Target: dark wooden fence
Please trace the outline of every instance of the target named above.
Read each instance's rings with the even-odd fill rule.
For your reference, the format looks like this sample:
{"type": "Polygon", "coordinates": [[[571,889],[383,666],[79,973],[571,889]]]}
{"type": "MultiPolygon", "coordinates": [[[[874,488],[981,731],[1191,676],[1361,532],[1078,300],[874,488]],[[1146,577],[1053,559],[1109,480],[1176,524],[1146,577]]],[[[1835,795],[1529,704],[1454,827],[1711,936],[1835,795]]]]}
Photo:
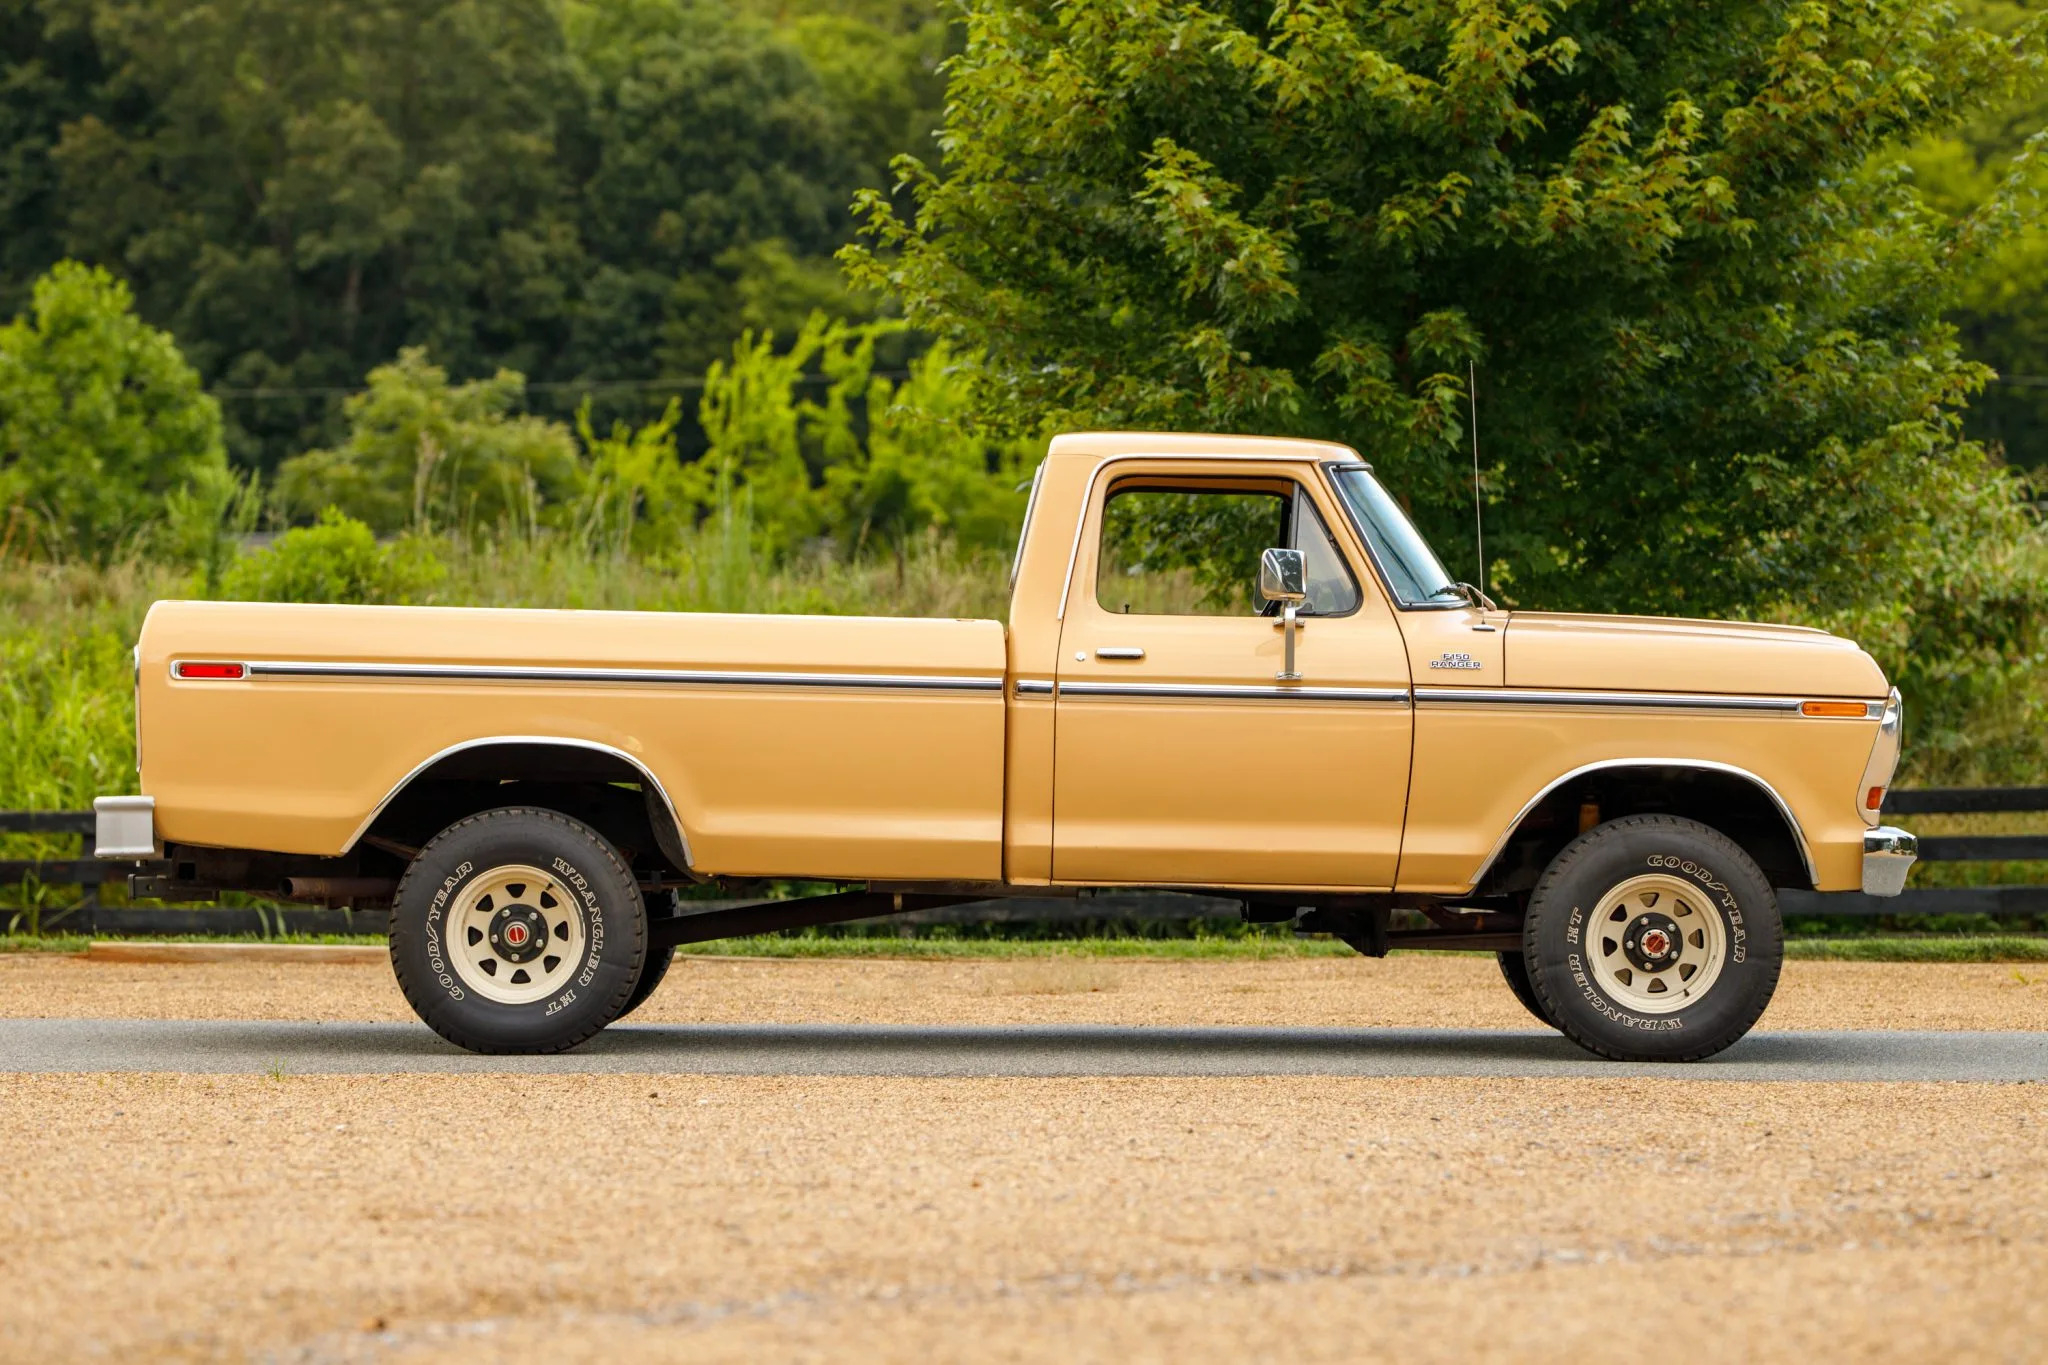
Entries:
{"type": "MultiPolygon", "coordinates": [[[[82,899],[47,912],[40,921],[44,931],[109,935],[293,933],[377,933],[385,928],[384,914],[294,906],[233,909],[102,905],[100,887],[124,882],[130,866],[93,858],[94,818],[91,812],[0,812],[0,833],[76,834],[82,839],[79,858],[0,861],[0,888],[33,880],[47,886],[82,886],[82,899]]],[[[1007,898],[893,917],[899,923],[981,925],[1012,923],[1157,923],[1237,917],[1237,901],[1168,893],[1114,893],[1073,898],[1007,898]]],[[[1911,888],[1896,898],[1786,890],[1779,895],[1786,916],[1947,916],[1964,915],[2048,917],[2048,884],[2001,884],[1988,886],[1911,888]]],[[[1884,808],[1887,816],[2048,811],[2048,787],[1909,790],[1890,793],[1884,808]]],[[[1920,858],[1927,863],[2048,861],[2048,834],[1922,836],[1920,858]]],[[[23,909],[0,906],[0,930],[25,916],[23,909]]]]}

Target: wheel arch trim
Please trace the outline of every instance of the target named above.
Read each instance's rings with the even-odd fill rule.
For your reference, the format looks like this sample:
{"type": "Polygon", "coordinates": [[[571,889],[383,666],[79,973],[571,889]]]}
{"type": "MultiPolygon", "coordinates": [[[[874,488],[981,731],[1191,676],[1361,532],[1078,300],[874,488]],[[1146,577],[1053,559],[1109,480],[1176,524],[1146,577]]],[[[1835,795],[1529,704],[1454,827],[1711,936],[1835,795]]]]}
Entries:
{"type": "Polygon", "coordinates": [[[1465,894],[1470,894],[1482,886],[1523,822],[1545,800],[1565,784],[1594,772],[1628,769],[1680,769],[1709,772],[1744,780],[1768,798],[1786,825],[1806,873],[1809,886],[1817,885],[1818,876],[1808,839],[1792,807],[1770,783],[1752,771],[1727,763],[1695,758],[1660,757],[1597,760],[1572,769],[1551,780],[1526,802],[1509,822],[1471,880],[1465,894]]]}
{"type": "MultiPolygon", "coordinates": [[[[648,792],[656,795],[669,820],[684,872],[695,874],[688,833],[665,786],[644,761],[629,752],[609,744],[588,739],[541,735],[490,735],[466,740],[444,747],[414,766],[391,788],[355,829],[340,852],[351,852],[390,805],[427,771],[446,759],[464,752],[491,747],[542,746],[579,749],[619,759],[640,774],[648,792]]],[[[657,828],[657,841],[666,844],[657,828]]]]}

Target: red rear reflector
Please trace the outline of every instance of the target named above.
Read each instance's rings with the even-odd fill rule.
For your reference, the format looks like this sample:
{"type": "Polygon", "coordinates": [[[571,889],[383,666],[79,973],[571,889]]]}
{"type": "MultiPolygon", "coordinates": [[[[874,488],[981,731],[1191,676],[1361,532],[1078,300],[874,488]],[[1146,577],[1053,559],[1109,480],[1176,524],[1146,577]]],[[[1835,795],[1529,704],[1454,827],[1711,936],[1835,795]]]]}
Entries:
{"type": "Polygon", "coordinates": [[[1872,786],[1865,795],[1864,805],[1867,810],[1875,812],[1881,809],[1886,788],[1882,786],[1872,786]]]}
{"type": "Polygon", "coordinates": [[[174,676],[184,680],[241,680],[247,676],[247,666],[241,663],[180,662],[174,666],[174,676]]]}
{"type": "Polygon", "coordinates": [[[1807,701],[1802,703],[1801,710],[1802,714],[1809,717],[1865,718],[1869,713],[1867,704],[1859,702],[1807,701]]]}

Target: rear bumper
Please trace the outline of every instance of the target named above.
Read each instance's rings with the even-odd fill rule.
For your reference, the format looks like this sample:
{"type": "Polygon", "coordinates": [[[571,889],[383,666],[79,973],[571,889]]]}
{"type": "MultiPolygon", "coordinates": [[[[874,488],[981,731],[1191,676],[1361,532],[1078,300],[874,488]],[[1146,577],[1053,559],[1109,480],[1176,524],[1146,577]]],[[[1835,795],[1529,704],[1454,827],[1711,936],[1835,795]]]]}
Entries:
{"type": "Polygon", "coordinates": [[[94,855],[100,859],[120,860],[150,860],[162,857],[162,848],[154,828],[154,798],[147,796],[111,796],[97,798],[94,803],[95,819],[94,855]]]}
{"type": "Polygon", "coordinates": [[[1865,831],[1862,870],[1862,891],[1869,896],[1895,897],[1902,891],[1908,872],[1917,858],[1917,837],[1905,830],[1889,826],[1881,826],[1865,831]]]}

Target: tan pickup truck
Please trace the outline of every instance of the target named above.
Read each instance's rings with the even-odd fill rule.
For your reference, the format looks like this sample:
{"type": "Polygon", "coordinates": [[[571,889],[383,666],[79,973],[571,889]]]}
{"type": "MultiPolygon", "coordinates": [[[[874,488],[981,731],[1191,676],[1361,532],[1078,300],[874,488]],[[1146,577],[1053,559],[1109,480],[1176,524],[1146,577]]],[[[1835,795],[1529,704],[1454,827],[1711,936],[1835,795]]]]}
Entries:
{"type": "Polygon", "coordinates": [[[1215,436],[1080,433],[1056,438],[1038,472],[1017,553],[1008,626],[991,621],[158,602],[137,646],[140,792],[99,801],[99,854],[138,861],[136,892],[171,897],[234,889],[335,905],[390,908],[392,965],[420,1018],[453,1042],[483,1052],[542,1052],[574,1047],[639,1004],[662,978],[677,944],[1008,895],[1171,887],[1236,897],[1248,918],[1334,934],[1372,956],[1403,945],[1490,951],[1530,1012],[1592,1051],[1619,1059],[1700,1059],[1742,1037],[1770,1001],[1782,959],[1776,886],[1897,894],[1916,851],[1913,836],[1878,823],[1900,747],[1899,697],[1857,645],[1811,628],[1501,611],[1450,576],[1358,453],[1336,444],[1215,436]],[[673,890],[710,881],[746,893],[765,879],[837,883],[832,894],[699,911],[673,890]]]}

